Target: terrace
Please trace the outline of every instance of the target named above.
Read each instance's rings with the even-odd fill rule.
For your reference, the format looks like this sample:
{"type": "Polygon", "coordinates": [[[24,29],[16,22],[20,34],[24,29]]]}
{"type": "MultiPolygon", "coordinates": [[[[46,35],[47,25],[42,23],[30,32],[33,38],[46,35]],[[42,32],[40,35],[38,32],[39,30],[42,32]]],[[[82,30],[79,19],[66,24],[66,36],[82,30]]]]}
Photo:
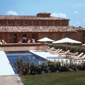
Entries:
{"type": "MultiPolygon", "coordinates": [[[[26,45],[22,44],[21,45],[17,44],[16,45],[14,44],[10,44],[8,45],[2,45],[2,47],[0,47],[0,50],[1,50],[7,51],[5,53],[2,51],[0,51],[0,56],[1,54],[2,56],[0,58],[0,69],[1,67],[0,74],[0,78],[3,79],[2,81],[6,79],[6,78],[13,79],[14,82],[15,80],[16,85],[18,85],[17,82],[17,80],[20,84],[21,78],[20,80],[19,76],[15,75],[17,73],[16,70],[10,65],[13,65],[14,61],[16,61],[16,60],[18,56],[21,57],[23,56],[26,61],[28,56],[29,56],[29,58],[35,62],[36,65],[38,61],[39,62],[44,61],[46,60],[46,61],[50,60],[51,62],[55,62],[59,61],[64,63],[62,64],[66,63],[64,64],[68,63],[69,65],[70,61],[69,58],[59,56],[58,54],[51,54],[53,53],[43,51],[42,49],[46,47],[46,46],[41,45],[43,44],[36,44],[35,46],[31,44],[27,45],[26,43],[26,45]],[[3,75],[8,75],[6,76],[2,78],[2,76],[5,76],[3,75]],[[24,53],[23,51],[24,49],[24,53]],[[42,50],[39,50],[40,49],[42,50]],[[9,52],[10,51],[12,52],[9,52]],[[19,52],[21,53],[18,53],[19,52]],[[9,76],[10,75],[12,76],[9,76]]],[[[78,63],[80,63],[79,61],[78,63]]]]}

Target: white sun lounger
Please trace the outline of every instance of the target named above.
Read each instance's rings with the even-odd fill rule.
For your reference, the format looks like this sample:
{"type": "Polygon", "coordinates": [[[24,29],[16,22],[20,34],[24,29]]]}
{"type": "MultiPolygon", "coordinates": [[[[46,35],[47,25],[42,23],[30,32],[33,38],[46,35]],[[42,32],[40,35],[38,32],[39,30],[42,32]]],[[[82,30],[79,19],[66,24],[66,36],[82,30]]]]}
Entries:
{"type": "Polygon", "coordinates": [[[68,58],[72,56],[77,56],[78,54],[78,52],[74,53],[69,53],[65,56],[68,58]]]}
{"type": "Polygon", "coordinates": [[[69,58],[74,59],[82,57],[84,53],[80,53],[78,56],[73,56],[69,58]]]}
{"type": "Polygon", "coordinates": [[[51,54],[52,52],[52,54],[59,51],[61,49],[58,49],[54,51],[50,51],[51,54]]]}
{"type": "Polygon", "coordinates": [[[78,55],[78,52],[77,52],[72,55],[74,56],[78,55]]]}
{"type": "Polygon", "coordinates": [[[84,59],[85,58],[85,54],[81,57],[84,59]]]}
{"type": "Polygon", "coordinates": [[[70,51],[69,49],[68,51],[67,51],[63,53],[59,53],[59,56],[68,54],[70,51]]]}
{"type": "Polygon", "coordinates": [[[61,49],[56,52],[51,53],[53,54],[57,54],[63,52],[62,49],[61,49]]]}
{"type": "Polygon", "coordinates": [[[81,60],[85,59],[85,53],[82,57],[77,57],[73,59],[77,60],[81,60]]]}

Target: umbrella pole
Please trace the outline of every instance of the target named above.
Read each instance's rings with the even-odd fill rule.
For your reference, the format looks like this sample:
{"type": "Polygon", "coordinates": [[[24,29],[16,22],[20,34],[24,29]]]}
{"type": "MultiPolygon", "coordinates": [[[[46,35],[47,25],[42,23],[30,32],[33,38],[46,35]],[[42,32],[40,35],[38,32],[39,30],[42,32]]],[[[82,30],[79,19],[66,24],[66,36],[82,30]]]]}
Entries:
{"type": "Polygon", "coordinates": [[[66,44],[66,52],[67,50],[67,42],[66,44]]]}
{"type": "Polygon", "coordinates": [[[46,40],[45,42],[45,48],[46,46],[46,40]]]}

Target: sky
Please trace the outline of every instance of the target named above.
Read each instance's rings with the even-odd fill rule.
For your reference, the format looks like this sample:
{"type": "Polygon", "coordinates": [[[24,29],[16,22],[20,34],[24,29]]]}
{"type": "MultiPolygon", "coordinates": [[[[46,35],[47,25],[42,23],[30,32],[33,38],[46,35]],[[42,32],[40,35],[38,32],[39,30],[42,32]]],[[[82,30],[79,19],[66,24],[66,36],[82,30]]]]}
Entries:
{"type": "Polygon", "coordinates": [[[38,13],[42,12],[46,12],[51,13],[51,16],[59,17],[64,18],[70,19],[69,24],[69,26],[74,26],[78,27],[80,26],[84,28],[85,28],[85,0],[0,0],[0,15],[34,15],[34,16],[38,13]]]}

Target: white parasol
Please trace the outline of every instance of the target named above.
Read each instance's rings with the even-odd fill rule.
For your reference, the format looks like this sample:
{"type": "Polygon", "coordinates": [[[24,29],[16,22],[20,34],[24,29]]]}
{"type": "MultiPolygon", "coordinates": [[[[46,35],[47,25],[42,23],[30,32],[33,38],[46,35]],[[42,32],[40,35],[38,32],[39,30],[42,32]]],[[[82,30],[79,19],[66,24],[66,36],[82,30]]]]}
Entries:
{"type": "Polygon", "coordinates": [[[73,43],[82,44],[80,43],[82,42],[78,41],[68,38],[63,38],[63,39],[52,42],[55,43],[66,43],[66,52],[67,50],[67,43],[73,43]]]}

